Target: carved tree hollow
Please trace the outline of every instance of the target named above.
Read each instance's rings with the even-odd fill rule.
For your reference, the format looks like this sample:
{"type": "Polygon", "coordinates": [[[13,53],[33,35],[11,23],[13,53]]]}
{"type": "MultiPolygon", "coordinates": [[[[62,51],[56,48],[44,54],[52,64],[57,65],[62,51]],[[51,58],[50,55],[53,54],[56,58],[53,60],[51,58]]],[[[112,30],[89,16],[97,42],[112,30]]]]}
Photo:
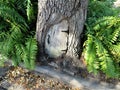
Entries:
{"type": "Polygon", "coordinates": [[[83,28],[85,21],[86,17],[88,0],[38,0],[38,15],[37,24],[36,37],[38,41],[39,51],[40,58],[41,57],[45,57],[56,58],[61,57],[68,56],[72,58],[79,58],[81,47],[80,49],[81,43],[81,33],[83,32],[83,28]]]}

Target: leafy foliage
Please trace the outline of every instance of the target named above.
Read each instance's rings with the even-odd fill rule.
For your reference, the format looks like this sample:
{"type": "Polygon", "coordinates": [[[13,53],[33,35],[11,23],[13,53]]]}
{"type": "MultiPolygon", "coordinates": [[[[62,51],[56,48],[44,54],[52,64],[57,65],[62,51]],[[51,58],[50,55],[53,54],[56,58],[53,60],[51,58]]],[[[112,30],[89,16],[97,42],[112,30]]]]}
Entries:
{"type": "Polygon", "coordinates": [[[31,36],[30,39],[29,37],[26,43],[25,42],[26,46],[23,50],[23,59],[25,64],[28,68],[32,68],[32,70],[35,66],[34,67],[35,63],[34,61],[36,56],[37,46],[36,47],[37,43],[35,40],[35,38],[34,40],[31,36]],[[28,67],[28,65],[29,65],[29,66],[28,67]]]}
{"type": "Polygon", "coordinates": [[[35,26],[36,19],[35,17],[36,15],[36,10],[35,13],[32,9],[35,7],[36,9],[36,4],[31,2],[30,0],[1,0],[0,3],[0,53],[5,56],[12,59],[14,63],[14,65],[18,65],[19,63],[24,62],[25,66],[32,69],[34,68],[35,60],[37,49],[37,43],[35,39],[34,40],[35,31],[35,27],[34,28],[33,25],[35,26]]]}
{"type": "Polygon", "coordinates": [[[87,67],[90,72],[98,73],[98,71],[102,71],[103,72],[109,77],[120,77],[120,52],[120,18],[118,15],[119,10],[117,8],[113,8],[112,4],[112,0],[111,2],[107,0],[98,1],[96,0],[91,0],[90,5],[89,3],[88,18],[86,22],[87,32],[87,41],[86,39],[84,46],[85,44],[84,54],[85,52],[85,59],[87,63],[87,67]]]}

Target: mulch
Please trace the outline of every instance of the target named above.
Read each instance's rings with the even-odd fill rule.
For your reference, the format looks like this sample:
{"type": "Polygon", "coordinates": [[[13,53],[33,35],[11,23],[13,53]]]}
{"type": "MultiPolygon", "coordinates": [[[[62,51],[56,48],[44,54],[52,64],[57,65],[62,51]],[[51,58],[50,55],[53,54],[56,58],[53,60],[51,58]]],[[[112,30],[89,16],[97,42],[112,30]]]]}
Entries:
{"type": "MultiPolygon", "coordinates": [[[[2,73],[2,76],[0,78],[0,90],[8,90],[8,88],[12,85],[16,84],[17,85],[21,85],[24,89],[25,90],[82,90],[79,88],[74,88],[68,85],[63,82],[57,80],[57,79],[41,74],[39,74],[39,75],[29,70],[21,68],[22,67],[16,67],[10,66],[9,69],[7,68],[8,70],[7,71],[5,70],[4,76],[2,73]],[[10,85],[5,85],[3,87],[3,82],[4,82],[6,81],[8,82],[6,83],[10,85]]],[[[15,90],[17,89],[13,89],[11,90],[15,90]]],[[[22,90],[21,88],[20,90],[22,90]]]]}
{"type": "MultiPolygon", "coordinates": [[[[18,90],[19,89],[16,89],[17,88],[9,89],[10,86],[15,85],[21,85],[22,87],[22,89],[20,89],[19,90],[83,90],[83,89],[79,88],[75,88],[61,81],[46,75],[42,74],[43,73],[39,74],[41,73],[38,74],[33,71],[31,71],[27,69],[20,67],[16,67],[9,65],[11,66],[7,65],[3,66],[5,67],[0,67],[0,90],[18,90]]],[[[98,79],[100,81],[106,82],[115,85],[119,82],[120,82],[120,80],[119,79],[111,78],[106,77],[103,73],[99,73],[98,75],[95,75],[91,73],[88,73],[88,71],[84,69],[80,69],[79,72],[78,74],[77,72],[77,75],[85,79],[98,79]]],[[[84,90],[88,90],[89,89],[85,89],[84,90]]]]}

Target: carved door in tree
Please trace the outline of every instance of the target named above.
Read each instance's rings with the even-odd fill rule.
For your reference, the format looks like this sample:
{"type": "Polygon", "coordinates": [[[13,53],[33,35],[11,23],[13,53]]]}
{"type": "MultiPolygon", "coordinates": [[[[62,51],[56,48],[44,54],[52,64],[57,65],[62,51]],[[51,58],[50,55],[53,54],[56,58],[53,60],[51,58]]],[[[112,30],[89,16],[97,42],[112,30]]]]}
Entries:
{"type": "Polygon", "coordinates": [[[39,51],[40,51],[39,53],[40,57],[48,57],[55,58],[68,56],[72,58],[79,58],[80,53],[81,39],[81,34],[83,31],[83,27],[85,22],[87,9],[88,0],[38,0],[38,14],[37,25],[36,36],[38,41],[39,51]]]}

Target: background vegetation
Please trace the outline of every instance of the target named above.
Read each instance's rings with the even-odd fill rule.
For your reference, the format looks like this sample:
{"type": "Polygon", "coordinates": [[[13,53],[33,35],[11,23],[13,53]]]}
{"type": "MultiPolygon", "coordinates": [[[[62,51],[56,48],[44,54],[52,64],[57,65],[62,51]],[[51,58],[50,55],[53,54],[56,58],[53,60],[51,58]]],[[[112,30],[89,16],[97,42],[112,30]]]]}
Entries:
{"type": "MultiPolygon", "coordinates": [[[[86,23],[86,34],[87,38],[84,44],[84,54],[87,65],[88,71],[90,72],[94,72],[95,74],[102,71],[104,73],[109,77],[120,77],[120,49],[120,22],[119,11],[120,9],[116,8],[113,8],[113,1],[115,0],[90,0],[89,2],[88,11],[88,15],[86,23]]],[[[18,65],[20,62],[24,62],[25,66],[32,69],[34,69],[37,50],[37,43],[35,39],[35,35],[37,11],[37,0],[0,0],[0,54],[9,58],[13,60],[14,64],[14,65],[18,65]]],[[[3,63],[5,59],[3,58],[2,57],[0,63],[3,63]]]]}
{"type": "MultiPolygon", "coordinates": [[[[0,53],[5,56],[11,59],[12,59],[13,62],[15,66],[19,64],[20,62],[24,62],[25,66],[32,69],[34,68],[37,49],[37,43],[34,37],[35,35],[35,31],[37,8],[37,0],[32,1],[28,0],[0,0],[0,53]],[[35,11],[32,10],[35,9],[35,11]]],[[[3,57],[2,59],[1,57],[1,64],[4,60],[3,57]]]]}

